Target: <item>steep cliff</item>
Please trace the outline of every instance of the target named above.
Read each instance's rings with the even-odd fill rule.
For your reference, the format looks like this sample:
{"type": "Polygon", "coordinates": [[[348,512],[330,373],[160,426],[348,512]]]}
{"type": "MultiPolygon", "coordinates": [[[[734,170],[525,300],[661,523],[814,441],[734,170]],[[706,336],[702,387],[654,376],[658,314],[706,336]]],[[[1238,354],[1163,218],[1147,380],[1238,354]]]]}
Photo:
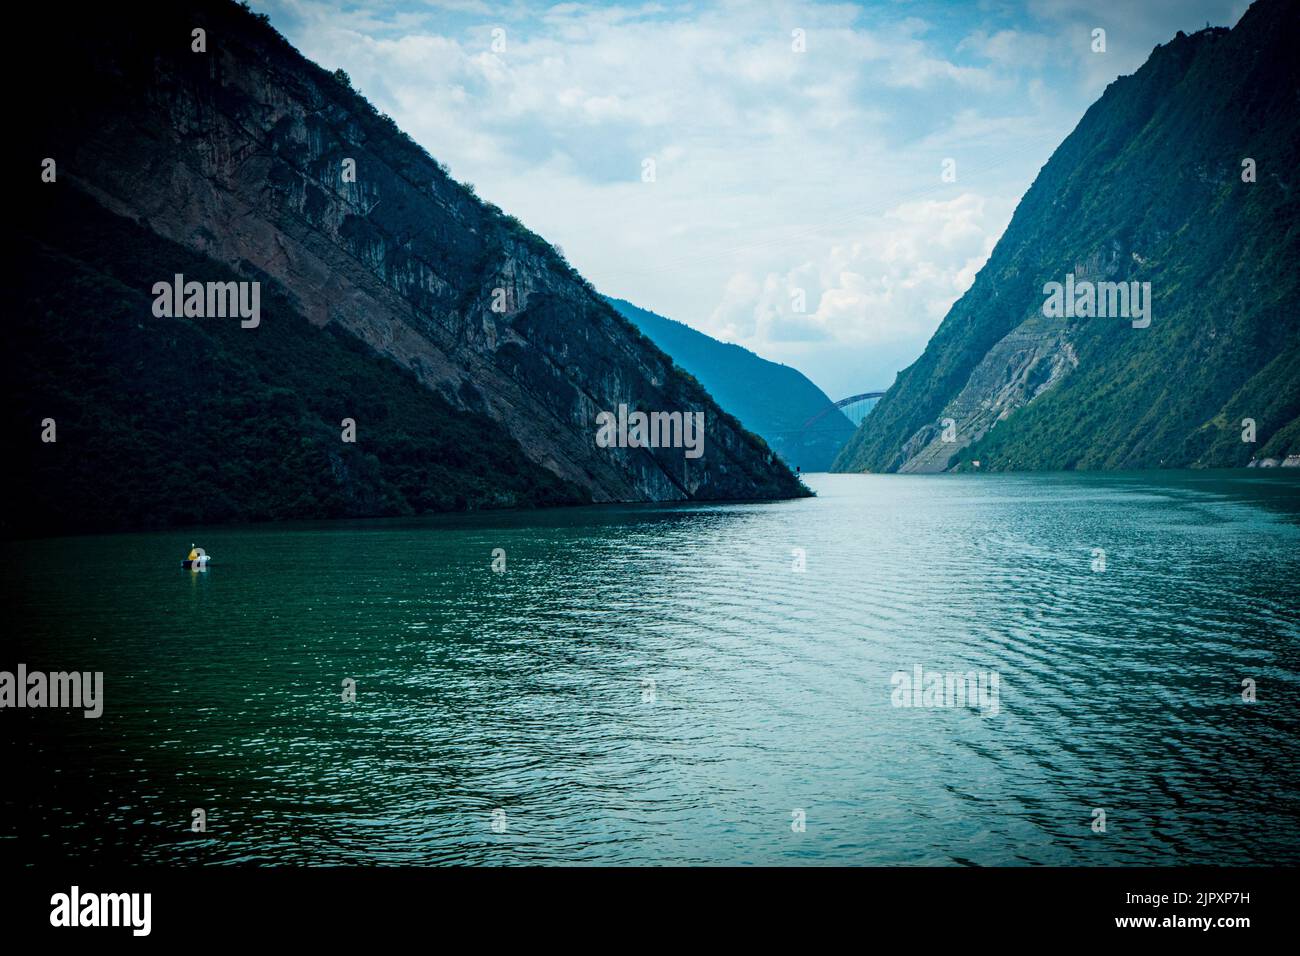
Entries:
{"type": "Polygon", "coordinates": [[[1258,0],[1232,30],[1208,29],[1158,46],[1142,69],[1111,84],[1043,168],[971,289],[953,306],[918,361],[903,373],[838,456],[837,471],[933,471],[979,465],[986,469],[1084,469],[1245,465],[1253,458],[1300,452],[1300,182],[1300,74],[1294,52],[1300,39],[1300,7],[1290,0],[1258,0]],[[1044,313],[1047,283],[1149,283],[1149,326],[1140,317],[1044,313]],[[1243,441],[1246,419],[1254,423],[1256,441],[1243,441]]]}
{"type": "MultiPolygon", "coordinates": [[[[117,301],[64,301],[61,313],[79,313],[97,361],[117,362],[111,343],[132,320],[151,336],[172,336],[181,324],[209,331],[231,319],[160,318],[148,311],[150,286],[186,269],[186,279],[259,281],[265,289],[260,326],[223,332],[222,350],[265,380],[255,342],[303,319],[321,333],[357,340],[417,382],[440,402],[428,429],[454,429],[461,443],[477,444],[504,471],[548,492],[503,496],[518,503],[788,497],[807,493],[775,455],[608,305],[547,243],[452,179],[440,165],[351,89],[345,78],[306,61],[261,18],[223,0],[86,9],[69,18],[53,7],[26,16],[23,47],[6,66],[25,91],[16,111],[23,163],[15,181],[20,222],[30,224],[27,299],[38,309],[61,292],[53,262],[61,256],[100,276],[122,270],[103,247],[74,253],[78,203],[90,211],[103,243],[147,246],[152,260],[136,261],[117,301]],[[701,457],[686,459],[681,448],[598,447],[596,415],[622,405],[646,411],[703,411],[706,436],[701,457]],[[55,181],[42,179],[45,158],[55,160],[55,181]],[[556,481],[531,474],[537,465],[556,481]]],[[[185,455],[216,457],[234,450],[192,447],[203,435],[168,432],[169,424],[139,415],[100,424],[124,437],[185,455]]],[[[50,342],[28,336],[31,353],[6,356],[17,367],[44,366],[50,392],[62,373],[42,351],[50,342]]],[[[345,389],[321,420],[357,419],[358,446],[363,447],[375,424],[351,411],[345,389]]],[[[22,462],[40,461],[37,423],[21,425],[22,462]]],[[[34,411],[45,400],[30,376],[12,403],[34,411]]],[[[92,375],[81,394],[87,405],[112,405],[92,375]]],[[[144,364],[129,371],[144,392],[163,371],[144,364]]],[[[394,508],[356,505],[349,513],[391,513],[394,508]]],[[[388,467],[381,449],[370,447],[376,469],[388,467]]],[[[454,485],[466,476],[455,467],[444,478],[454,485]]]]}
{"type": "Polygon", "coordinates": [[[797,369],[765,359],[737,345],[721,342],[685,325],[618,299],[607,300],[686,371],[698,379],[717,401],[769,444],[787,463],[805,472],[828,471],[840,448],[854,432],[854,426],[825,393],[797,369]]]}

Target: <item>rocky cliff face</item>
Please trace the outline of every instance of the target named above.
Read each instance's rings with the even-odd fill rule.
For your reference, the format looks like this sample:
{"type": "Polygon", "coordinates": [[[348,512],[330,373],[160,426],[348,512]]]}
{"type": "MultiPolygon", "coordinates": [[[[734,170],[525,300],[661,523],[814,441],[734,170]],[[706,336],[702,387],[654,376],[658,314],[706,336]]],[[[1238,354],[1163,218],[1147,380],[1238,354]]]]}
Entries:
{"type": "Polygon", "coordinates": [[[26,34],[53,40],[40,54],[40,74],[54,81],[32,87],[25,136],[42,157],[57,157],[58,189],[81,190],[105,209],[237,273],[275,286],[313,325],[345,331],[407,370],[456,409],[499,422],[528,459],[578,487],[594,501],[787,497],[807,493],[782,463],[611,308],[550,246],[499,210],[479,200],[340,79],[307,61],[259,18],[231,2],[144,3],[30,25],[26,34]],[[706,435],[702,457],[686,460],[681,449],[597,448],[597,413],[622,404],[638,410],[704,411],[706,435]],[[205,52],[193,50],[196,29],[205,31],[205,52]]]}
{"type": "Polygon", "coordinates": [[[838,456],[837,471],[940,471],[950,469],[1038,469],[1236,466],[1300,451],[1300,214],[1300,73],[1293,53],[1300,38],[1300,7],[1289,0],[1258,0],[1233,30],[1209,29],[1158,47],[1138,73],[1115,81],[1043,168],[971,289],[953,306],[920,359],[903,373],[838,456]],[[1150,324],[1124,316],[1044,315],[1046,284],[1073,282],[1150,283],[1150,324]]]}

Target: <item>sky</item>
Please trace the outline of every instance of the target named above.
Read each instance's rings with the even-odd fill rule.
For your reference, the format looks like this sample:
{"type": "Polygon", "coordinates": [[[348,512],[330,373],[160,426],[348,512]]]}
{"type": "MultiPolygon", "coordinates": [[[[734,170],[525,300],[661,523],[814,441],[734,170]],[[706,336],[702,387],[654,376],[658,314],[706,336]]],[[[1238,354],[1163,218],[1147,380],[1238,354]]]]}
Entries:
{"type": "Polygon", "coordinates": [[[833,398],[884,388],[917,357],[951,305],[969,288],[1037,173],[1109,82],[1138,68],[1156,45],[1209,25],[1235,26],[1247,0],[1055,0],[845,3],[723,2],[580,3],[252,0],[303,54],[328,69],[344,68],[356,89],[476,191],[555,245],[600,290],[801,370],[833,398]],[[1096,29],[1105,30],[1105,52],[1093,50],[1096,29]]]}

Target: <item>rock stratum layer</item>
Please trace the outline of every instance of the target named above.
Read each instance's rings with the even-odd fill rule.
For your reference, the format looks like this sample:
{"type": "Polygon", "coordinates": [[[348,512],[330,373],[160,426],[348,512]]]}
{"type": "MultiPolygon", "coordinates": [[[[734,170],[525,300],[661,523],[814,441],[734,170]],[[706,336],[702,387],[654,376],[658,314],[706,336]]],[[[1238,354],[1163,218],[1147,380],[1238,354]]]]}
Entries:
{"type": "Polygon", "coordinates": [[[1233,29],[1211,28],[1157,47],[1141,69],[1112,83],[1042,169],[972,287],[952,307],[918,361],[904,371],[839,454],[835,470],[926,472],[967,469],[1109,469],[1243,465],[1300,451],[1300,136],[1299,6],[1290,0],[1258,0],[1233,29]],[[1045,284],[1064,283],[1068,273],[1081,282],[1151,283],[1151,325],[1136,329],[1128,318],[1044,316],[1045,284]],[[1243,441],[1247,419],[1254,423],[1255,442],[1243,441]],[[1248,165],[1255,181],[1242,181],[1248,165]]]}
{"type": "MultiPolygon", "coordinates": [[[[27,15],[24,57],[9,66],[29,66],[20,115],[23,160],[16,219],[24,249],[19,276],[27,308],[46,314],[25,331],[26,354],[10,352],[14,418],[68,402],[56,342],[59,323],[77,323],[78,355],[96,364],[118,362],[112,343],[124,335],[186,340],[265,382],[295,377],[258,351],[257,337],[321,335],[356,339],[431,394],[428,428],[452,428],[460,444],[482,444],[493,469],[528,480],[495,496],[482,480],[485,464],[451,465],[442,480],[454,486],[468,475],[484,485],[459,506],[593,501],[779,498],[808,493],[764,443],[716,405],[704,389],[603,301],[552,247],[497,208],[479,199],[338,77],[304,59],[260,17],[231,2],[134,4],[129,10],[27,15]],[[150,285],[184,270],[187,280],[260,280],[264,290],[260,328],[242,329],[231,319],[162,319],[150,314],[150,285]],[[686,460],[681,448],[601,448],[595,443],[597,413],[622,405],[647,411],[703,411],[706,431],[703,456],[686,460]],[[33,171],[45,157],[56,159],[57,181],[43,183],[33,171]],[[75,273],[85,278],[79,300],[60,277],[75,273]],[[82,220],[99,239],[96,246],[78,240],[82,220]],[[206,52],[191,49],[194,29],[205,30],[206,52]],[[345,159],[355,162],[355,181],[344,175],[345,159]],[[120,255],[122,246],[139,247],[129,262],[120,255]]],[[[61,465],[27,445],[37,426],[23,419],[11,450],[35,490],[75,465],[67,441],[93,441],[95,429],[116,429],[119,438],[184,460],[219,459],[238,450],[194,447],[204,434],[168,432],[176,423],[145,414],[95,422],[90,406],[115,404],[96,374],[81,380],[82,408],[63,412],[79,429],[59,435],[61,465]]],[[[438,502],[385,507],[373,488],[348,487],[364,469],[339,467],[355,449],[334,446],[306,459],[303,466],[334,471],[348,505],[324,513],[361,514],[440,510],[438,502]]],[[[144,340],[111,384],[137,391],[146,411],[167,378],[167,353],[144,340]]],[[[376,425],[350,409],[348,390],[318,379],[313,389],[339,392],[328,407],[298,389],[292,397],[318,425],[355,416],[360,450],[376,425]]],[[[344,342],[336,376],[362,362],[369,388],[382,390],[390,376],[344,342]]],[[[208,478],[231,503],[224,516],[242,518],[239,492],[219,465],[208,478]]],[[[409,455],[428,452],[417,409],[404,426],[417,432],[409,455]]],[[[239,480],[259,481],[258,462],[248,461],[239,480]]],[[[237,401],[239,393],[214,394],[190,402],[237,401]]],[[[380,480],[391,461],[371,448],[380,480]]],[[[290,516],[317,515],[309,501],[290,516]]],[[[282,516],[271,506],[258,517],[282,516]]]]}

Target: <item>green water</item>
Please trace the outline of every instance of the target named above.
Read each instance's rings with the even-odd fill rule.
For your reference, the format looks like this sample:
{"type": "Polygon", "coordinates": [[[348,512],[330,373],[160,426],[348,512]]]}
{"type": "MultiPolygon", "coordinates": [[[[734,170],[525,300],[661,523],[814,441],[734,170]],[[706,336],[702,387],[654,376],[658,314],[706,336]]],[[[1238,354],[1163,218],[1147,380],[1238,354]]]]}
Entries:
{"type": "Polygon", "coordinates": [[[433,519],[234,527],[18,542],[0,545],[9,632],[0,669],[103,671],[106,701],[101,719],[61,710],[0,710],[0,743],[10,775],[0,797],[0,852],[27,864],[54,860],[266,864],[602,863],[1131,864],[1300,862],[1300,474],[1245,472],[1133,475],[809,476],[818,498],[783,503],[589,508],[433,519]],[[998,674],[997,706],[898,707],[891,677],[923,671],[998,674]],[[193,540],[214,556],[206,573],[178,567],[193,540]],[[207,832],[191,832],[193,809],[206,810],[207,832]],[[1257,702],[1242,700],[1242,679],[1255,680],[1257,702]],[[1106,811],[1106,833],[1093,833],[1094,810],[1106,811]],[[505,549],[506,571],[491,570],[495,548],[505,549]],[[356,680],[356,701],[342,700],[344,679],[356,680]]]}

